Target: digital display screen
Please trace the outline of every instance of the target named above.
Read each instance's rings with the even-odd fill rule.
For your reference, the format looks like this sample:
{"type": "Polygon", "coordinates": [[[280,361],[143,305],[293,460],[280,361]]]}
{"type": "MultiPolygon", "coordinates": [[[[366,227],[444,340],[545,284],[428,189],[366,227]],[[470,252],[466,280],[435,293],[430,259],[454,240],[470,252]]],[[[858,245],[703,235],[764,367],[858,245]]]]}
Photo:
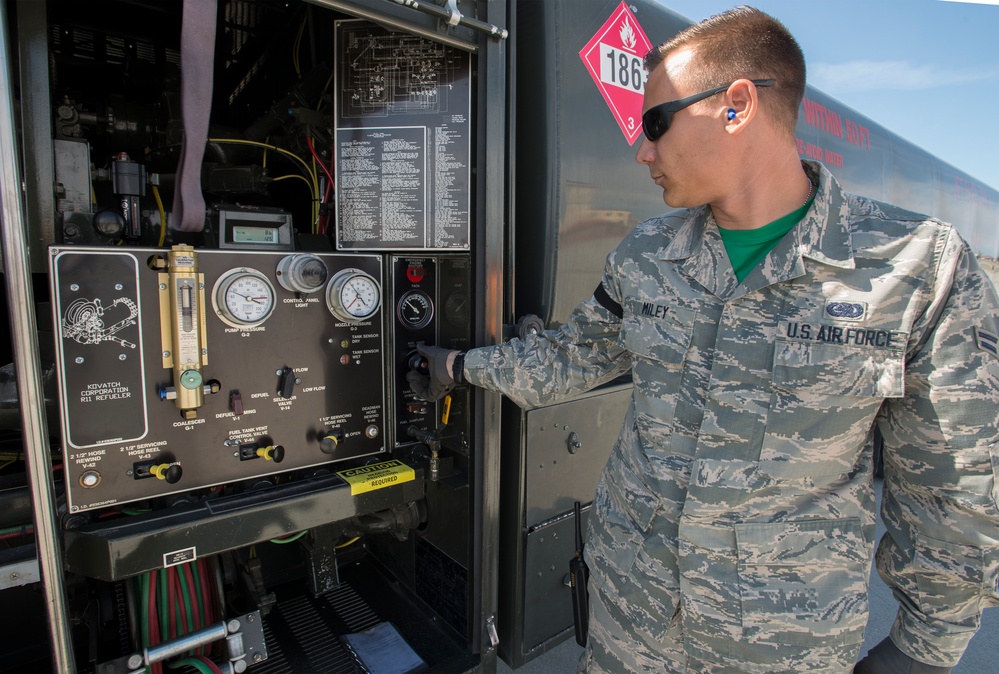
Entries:
{"type": "Polygon", "coordinates": [[[278,232],[278,228],[240,225],[233,225],[231,229],[233,243],[247,243],[274,244],[279,241],[278,232]]]}

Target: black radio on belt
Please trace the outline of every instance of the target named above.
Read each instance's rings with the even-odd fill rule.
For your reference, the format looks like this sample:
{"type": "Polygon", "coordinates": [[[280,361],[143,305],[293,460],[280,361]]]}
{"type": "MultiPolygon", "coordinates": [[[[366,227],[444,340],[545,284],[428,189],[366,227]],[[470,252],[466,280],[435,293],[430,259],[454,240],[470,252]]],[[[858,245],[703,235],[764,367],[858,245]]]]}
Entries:
{"type": "Polygon", "coordinates": [[[580,502],[575,500],[574,507],[575,531],[575,554],[569,563],[570,586],[572,595],[572,606],[576,641],[581,647],[586,645],[588,633],[588,592],[587,585],[589,574],[588,567],[582,555],[583,546],[581,528],[580,502]]]}

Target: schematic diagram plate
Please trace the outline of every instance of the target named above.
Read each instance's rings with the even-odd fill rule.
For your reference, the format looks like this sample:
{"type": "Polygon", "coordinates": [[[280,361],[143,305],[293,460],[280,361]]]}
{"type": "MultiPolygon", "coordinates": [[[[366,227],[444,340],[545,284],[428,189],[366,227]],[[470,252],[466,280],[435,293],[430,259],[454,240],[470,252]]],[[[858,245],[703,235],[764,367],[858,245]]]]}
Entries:
{"type": "Polygon", "coordinates": [[[466,52],[409,34],[395,33],[365,21],[338,21],[335,28],[337,63],[334,91],[336,98],[336,132],[334,146],[337,170],[337,249],[370,250],[398,249],[411,250],[468,249],[470,226],[471,107],[470,58],[466,52]]]}

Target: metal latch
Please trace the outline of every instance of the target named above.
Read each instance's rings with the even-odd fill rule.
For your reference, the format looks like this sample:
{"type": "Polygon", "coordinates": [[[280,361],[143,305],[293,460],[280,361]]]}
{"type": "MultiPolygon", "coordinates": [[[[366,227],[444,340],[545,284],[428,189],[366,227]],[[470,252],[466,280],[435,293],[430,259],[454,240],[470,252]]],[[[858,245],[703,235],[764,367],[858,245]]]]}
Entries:
{"type": "Polygon", "coordinates": [[[500,642],[496,628],[494,616],[488,616],[486,620],[486,630],[490,640],[491,647],[496,648],[500,642]]]}

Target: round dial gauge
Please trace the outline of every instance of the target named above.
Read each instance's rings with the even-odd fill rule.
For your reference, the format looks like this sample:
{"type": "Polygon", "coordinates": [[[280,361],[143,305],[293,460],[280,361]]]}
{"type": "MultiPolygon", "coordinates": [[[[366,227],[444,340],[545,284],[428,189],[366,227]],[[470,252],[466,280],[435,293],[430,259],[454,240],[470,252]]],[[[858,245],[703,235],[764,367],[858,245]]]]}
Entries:
{"type": "Polygon", "coordinates": [[[275,290],[268,278],[262,273],[254,269],[246,268],[236,268],[228,271],[217,280],[212,295],[213,306],[220,319],[230,326],[240,328],[260,325],[268,318],[275,308],[275,290]]]}
{"type": "Polygon", "coordinates": [[[397,317],[402,324],[411,329],[423,328],[433,319],[434,307],[431,297],[421,290],[411,290],[403,295],[400,299],[397,306],[397,317]]]}
{"type": "Polygon", "coordinates": [[[380,287],[378,281],[373,277],[358,269],[349,268],[342,270],[334,275],[327,288],[327,304],[330,311],[338,318],[344,321],[355,322],[366,320],[376,313],[380,305],[380,287]]]}
{"type": "Polygon", "coordinates": [[[443,315],[449,324],[456,327],[464,327],[467,323],[469,316],[469,306],[468,299],[465,293],[460,291],[455,291],[448,296],[444,303],[443,315]]]}

